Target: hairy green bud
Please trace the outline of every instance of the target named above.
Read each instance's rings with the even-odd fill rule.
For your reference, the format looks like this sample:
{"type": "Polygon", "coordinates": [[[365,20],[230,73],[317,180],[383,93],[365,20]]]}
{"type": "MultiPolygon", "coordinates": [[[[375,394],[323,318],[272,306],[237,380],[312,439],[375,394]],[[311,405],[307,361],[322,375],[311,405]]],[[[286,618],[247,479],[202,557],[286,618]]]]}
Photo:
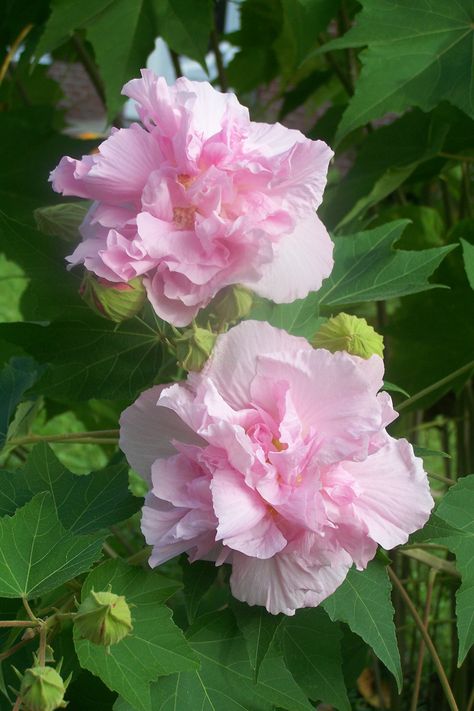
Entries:
{"type": "Polygon", "coordinates": [[[130,608],[124,596],[117,595],[109,591],[105,592],[96,592],[92,590],[81,603],[74,617],[74,623],[81,637],[87,639],[96,645],[109,646],[117,643],[129,634],[133,628],[130,608]]]}
{"type": "Polygon", "coordinates": [[[188,371],[200,371],[209,357],[216,340],[217,336],[210,331],[193,324],[193,326],[185,330],[181,336],[175,340],[178,362],[181,367],[188,371]]]}
{"type": "Polygon", "coordinates": [[[26,670],[22,678],[20,690],[20,695],[22,702],[22,707],[27,711],[53,711],[59,708],[63,708],[68,704],[63,700],[67,685],[63,680],[58,671],[49,666],[42,666],[38,665],[26,670]]]}
{"type": "Polygon", "coordinates": [[[251,291],[242,285],[235,285],[226,287],[220,291],[214,299],[211,305],[211,310],[221,323],[232,324],[246,317],[251,309],[253,301],[253,295],[251,291]]]}
{"type": "Polygon", "coordinates": [[[82,298],[97,314],[115,322],[120,322],[133,317],[143,309],[146,298],[146,291],[140,276],[127,283],[114,283],[94,276],[87,271],[80,288],[80,294],[82,298]]]}
{"type": "Polygon", "coordinates": [[[365,319],[344,313],[340,313],[323,324],[311,341],[314,348],[323,348],[332,352],[343,351],[367,359],[376,354],[383,358],[383,337],[370,326],[365,319]]]}

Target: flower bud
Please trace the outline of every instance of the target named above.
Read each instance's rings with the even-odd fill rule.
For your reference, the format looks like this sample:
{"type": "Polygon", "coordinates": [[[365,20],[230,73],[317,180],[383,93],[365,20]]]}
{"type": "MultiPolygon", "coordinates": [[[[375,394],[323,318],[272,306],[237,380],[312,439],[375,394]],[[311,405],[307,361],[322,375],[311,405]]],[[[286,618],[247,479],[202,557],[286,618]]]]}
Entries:
{"type": "Polygon", "coordinates": [[[311,341],[314,348],[322,348],[334,352],[343,350],[351,354],[367,359],[376,354],[383,358],[383,337],[370,326],[365,319],[344,313],[340,313],[323,324],[311,341]]]}
{"type": "Polygon", "coordinates": [[[246,317],[250,311],[252,306],[253,298],[252,292],[244,286],[238,284],[226,287],[219,292],[211,304],[212,313],[218,318],[221,323],[225,323],[232,324],[246,317]]]}
{"type": "Polygon", "coordinates": [[[175,340],[178,362],[181,367],[188,371],[200,371],[209,357],[217,337],[215,334],[194,324],[191,328],[187,329],[183,332],[182,336],[175,340]]]}
{"type": "Polygon", "coordinates": [[[39,665],[26,670],[22,678],[20,690],[20,695],[22,702],[22,707],[27,711],[53,711],[59,708],[63,708],[67,705],[64,701],[64,696],[67,685],[63,680],[59,673],[52,667],[39,665]]]}
{"type": "Polygon", "coordinates": [[[131,612],[124,596],[117,595],[109,591],[96,593],[93,589],[80,605],[74,618],[74,623],[82,637],[98,645],[107,646],[117,643],[129,634],[132,629],[131,612]]]}
{"type": "Polygon", "coordinates": [[[102,278],[98,278],[87,272],[80,287],[80,294],[84,301],[98,314],[113,321],[118,322],[131,318],[141,311],[146,299],[146,291],[140,278],[136,278],[127,283],[114,283],[102,278]]]}

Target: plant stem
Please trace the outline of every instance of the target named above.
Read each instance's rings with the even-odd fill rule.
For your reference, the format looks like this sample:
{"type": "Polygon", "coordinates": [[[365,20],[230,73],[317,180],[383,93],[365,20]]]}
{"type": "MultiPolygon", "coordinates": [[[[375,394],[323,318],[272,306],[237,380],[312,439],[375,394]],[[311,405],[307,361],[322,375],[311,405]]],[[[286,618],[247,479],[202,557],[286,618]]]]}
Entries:
{"type": "Polygon", "coordinates": [[[46,624],[42,624],[40,630],[40,638],[38,654],[38,660],[40,666],[45,666],[46,662],[46,653],[47,631],[46,624]]]}
{"type": "Polygon", "coordinates": [[[16,446],[46,442],[58,443],[62,442],[69,443],[81,443],[114,444],[117,442],[120,432],[118,429],[113,429],[109,430],[101,430],[86,432],[63,433],[63,434],[40,435],[32,434],[27,436],[9,439],[7,444],[16,446]]]}
{"type": "Polygon", "coordinates": [[[147,561],[150,555],[151,551],[151,546],[147,546],[140,550],[128,558],[127,561],[130,565],[134,565],[141,564],[147,561]]]}
{"type": "Polygon", "coordinates": [[[426,396],[437,390],[445,385],[447,385],[463,374],[468,372],[474,368],[474,360],[473,360],[463,366],[435,383],[425,388],[409,398],[408,398],[397,406],[397,410],[400,411],[409,407],[426,396]]]}
{"type": "Polygon", "coordinates": [[[211,33],[210,37],[212,49],[215,56],[218,75],[220,87],[223,92],[228,92],[229,85],[225,69],[221,50],[220,49],[218,36],[217,31],[214,27],[211,33]]]}
{"type": "Polygon", "coordinates": [[[102,80],[95,64],[88,52],[81,37],[76,32],[72,36],[71,40],[80,60],[92,83],[105,109],[107,108],[105,92],[102,80]]]}
{"type": "Polygon", "coordinates": [[[14,41],[9,50],[4,60],[0,69],[0,83],[2,82],[7,72],[11,62],[19,48],[21,44],[33,27],[33,24],[27,24],[20,32],[14,41]]]}
{"type": "Polygon", "coordinates": [[[40,624],[36,621],[28,620],[13,620],[11,621],[0,621],[0,628],[21,627],[19,628],[26,627],[31,627],[40,624]]]}
{"type": "Polygon", "coordinates": [[[169,47],[169,52],[171,60],[175,73],[176,79],[184,75],[182,69],[179,55],[173,50],[169,47]]]}
{"type": "Polygon", "coordinates": [[[440,558],[425,551],[416,548],[407,550],[400,548],[399,552],[408,557],[418,561],[432,568],[432,569],[444,572],[454,577],[460,578],[461,576],[459,572],[451,562],[440,558]]]}
{"type": "Polygon", "coordinates": [[[388,573],[396,588],[399,592],[403,601],[410,612],[416,624],[429,651],[436,669],[441,685],[442,686],[451,711],[459,711],[459,708],[454,697],[447,677],[441,661],[431,638],[410,597],[403,586],[398,577],[390,567],[387,567],[388,573]]]}
{"type": "MultiPolygon", "coordinates": [[[[410,711],[417,711],[419,695],[421,683],[421,678],[423,667],[423,663],[425,651],[425,644],[424,639],[420,640],[417,664],[416,670],[410,711]]],[[[426,595],[425,608],[423,622],[425,629],[428,629],[430,609],[433,589],[437,573],[437,571],[432,570],[429,574],[426,595]]]]}

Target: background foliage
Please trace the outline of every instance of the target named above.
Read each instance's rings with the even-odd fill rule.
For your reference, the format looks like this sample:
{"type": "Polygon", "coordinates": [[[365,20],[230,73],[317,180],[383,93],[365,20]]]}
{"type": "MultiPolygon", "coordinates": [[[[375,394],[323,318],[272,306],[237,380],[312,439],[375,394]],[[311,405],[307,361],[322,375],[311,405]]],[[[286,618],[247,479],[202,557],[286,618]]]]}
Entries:
{"type": "Polygon", "coordinates": [[[51,621],[47,641],[72,681],[67,693],[70,710],[152,711],[310,709],[322,702],[340,711],[382,709],[474,709],[474,523],[474,398],[471,378],[474,368],[474,222],[471,199],[474,153],[472,63],[474,1],[423,0],[240,0],[240,28],[224,34],[225,1],[197,0],[5,0],[0,35],[2,57],[0,95],[0,282],[0,446],[0,709],[10,709],[16,698],[12,664],[22,671],[31,665],[38,640],[36,634],[22,636],[23,627],[1,627],[1,620],[27,620],[27,610],[51,621]],[[110,123],[126,125],[120,88],[145,65],[157,37],[166,41],[175,71],[180,74],[188,59],[216,68],[216,86],[235,90],[257,120],[281,120],[327,142],[337,150],[320,215],[334,236],[336,266],[319,292],[289,306],[257,301],[251,314],[298,335],[312,336],[324,318],[344,310],[365,316],[385,335],[387,380],[401,415],[390,431],[413,441],[425,460],[437,506],[428,525],[388,559],[382,552],[364,572],[351,571],[345,583],[318,609],[299,611],[294,618],[273,617],[229,598],[227,571],[203,562],[171,561],[152,573],[148,568],[137,516],[145,489],[117,449],[118,414],[147,386],[184,377],[167,345],[167,327],[150,310],[119,325],[93,315],[78,295],[81,274],[66,271],[64,263],[84,213],[83,205],[57,200],[46,179],[63,154],[78,156],[93,150],[101,136],[74,130],[64,110],[62,91],[49,70],[58,62],[82,65],[110,123]],[[74,609],[74,599],[110,585],[133,604],[134,632],[109,651],[78,638],[71,622],[54,614],[74,609]],[[224,60],[222,39],[233,48],[231,61],[224,60]]]}

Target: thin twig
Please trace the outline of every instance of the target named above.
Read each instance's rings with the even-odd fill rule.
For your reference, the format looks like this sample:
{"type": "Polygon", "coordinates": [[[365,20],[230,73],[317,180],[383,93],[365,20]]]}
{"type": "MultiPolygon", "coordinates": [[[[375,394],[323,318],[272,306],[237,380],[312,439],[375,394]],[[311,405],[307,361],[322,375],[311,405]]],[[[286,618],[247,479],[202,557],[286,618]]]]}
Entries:
{"type": "Polygon", "coordinates": [[[0,69],[0,83],[2,82],[7,72],[11,62],[18,50],[21,44],[33,27],[33,24],[27,24],[20,32],[14,41],[9,50],[4,60],[0,69]]]}
{"type": "Polygon", "coordinates": [[[116,441],[114,440],[120,436],[120,429],[110,429],[108,430],[101,430],[67,433],[47,434],[43,435],[33,434],[8,440],[8,444],[17,446],[27,444],[33,444],[43,442],[54,442],[84,440],[103,439],[116,441]]]}
{"type": "Polygon", "coordinates": [[[439,389],[439,388],[449,384],[461,375],[474,369],[474,360],[473,360],[463,366],[435,383],[425,388],[409,398],[408,398],[397,406],[397,410],[400,411],[409,407],[426,396],[439,389]]]}
{"type": "Polygon", "coordinates": [[[83,66],[87,73],[105,109],[107,109],[106,97],[103,82],[95,64],[85,46],[80,36],[76,33],[73,33],[71,40],[73,45],[83,66]]]}
{"type": "Polygon", "coordinates": [[[392,569],[388,567],[388,573],[406,606],[410,612],[422,636],[429,651],[436,669],[440,682],[442,686],[449,706],[452,711],[460,711],[455,699],[446,674],[436,649],[429,634],[410,597],[403,586],[398,577],[392,569]]]}
{"type": "Polygon", "coordinates": [[[27,620],[11,620],[7,621],[0,621],[0,628],[20,627],[31,627],[39,624],[39,621],[27,620]]]}
{"type": "Polygon", "coordinates": [[[40,638],[38,654],[38,660],[40,666],[46,666],[46,657],[47,629],[45,624],[42,624],[40,630],[40,638]]]}
{"type": "Polygon", "coordinates": [[[226,73],[222,54],[219,43],[219,40],[216,28],[215,27],[212,31],[210,36],[211,44],[216,61],[216,66],[218,74],[219,83],[222,91],[227,92],[229,88],[229,85],[226,73]]]}
{"type": "Polygon", "coordinates": [[[181,65],[180,58],[177,52],[176,53],[173,49],[169,48],[169,52],[171,60],[175,73],[176,79],[183,76],[183,73],[181,65]]]}
{"type": "Polygon", "coordinates": [[[335,59],[332,53],[328,51],[324,52],[324,47],[325,41],[323,37],[319,36],[318,38],[321,45],[322,45],[324,57],[331,68],[335,73],[349,96],[353,96],[353,92],[350,80],[346,77],[344,73],[335,59]]]}
{"type": "MultiPolygon", "coordinates": [[[[416,670],[410,711],[417,711],[419,695],[421,684],[421,678],[423,667],[423,663],[425,651],[425,644],[424,639],[420,640],[417,664],[416,670]]],[[[436,570],[431,570],[428,577],[428,582],[426,594],[425,607],[423,622],[425,629],[428,630],[430,610],[431,606],[432,594],[437,572],[436,570]]]]}

